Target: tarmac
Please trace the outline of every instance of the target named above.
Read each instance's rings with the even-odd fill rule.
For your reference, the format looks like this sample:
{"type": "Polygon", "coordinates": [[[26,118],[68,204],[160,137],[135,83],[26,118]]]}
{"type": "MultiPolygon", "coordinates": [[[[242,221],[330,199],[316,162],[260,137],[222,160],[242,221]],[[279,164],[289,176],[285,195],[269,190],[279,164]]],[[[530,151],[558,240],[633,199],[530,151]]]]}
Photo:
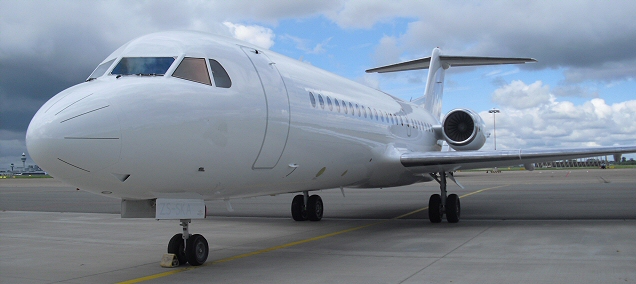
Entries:
{"type": "Polygon", "coordinates": [[[459,172],[455,176],[466,188],[450,184],[448,190],[461,196],[462,220],[456,224],[428,222],[426,207],[430,195],[439,191],[436,182],[387,189],[345,189],[345,198],[338,188],[317,192],[323,199],[325,208],[324,219],[319,222],[294,222],[289,213],[293,194],[232,200],[233,212],[228,212],[223,202],[208,202],[208,219],[192,221],[190,232],[204,235],[209,242],[210,254],[205,265],[197,267],[162,268],[159,264],[170,237],[181,230],[177,221],[157,221],[153,219],[121,219],[119,213],[120,201],[77,190],[53,179],[0,179],[0,283],[372,283],[636,283],[636,169],[570,170],[537,169],[533,171],[505,171],[501,173],[459,172]]]}

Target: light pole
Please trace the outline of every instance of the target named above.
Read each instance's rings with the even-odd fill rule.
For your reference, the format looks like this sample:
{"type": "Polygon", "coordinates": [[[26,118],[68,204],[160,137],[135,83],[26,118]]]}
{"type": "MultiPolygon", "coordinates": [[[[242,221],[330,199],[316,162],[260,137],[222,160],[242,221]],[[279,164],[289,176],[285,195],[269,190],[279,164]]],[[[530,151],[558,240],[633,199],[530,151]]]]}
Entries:
{"type": "Polygon", "coordinates": [[[500,113],[500,110],[495,108],[492,109],[487,112],[494,114],[493,115],[493,123],[494,141],[494,150],[496,150],[496,118],[495,120],[496,113],[500,113]]]}

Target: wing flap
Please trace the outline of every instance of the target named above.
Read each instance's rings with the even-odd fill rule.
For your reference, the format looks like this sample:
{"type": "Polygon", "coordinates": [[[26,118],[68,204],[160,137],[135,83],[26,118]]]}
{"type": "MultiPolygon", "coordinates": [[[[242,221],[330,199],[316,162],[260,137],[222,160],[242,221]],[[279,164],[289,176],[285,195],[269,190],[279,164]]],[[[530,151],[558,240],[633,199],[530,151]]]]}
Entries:
{"type": "Polygon", "coordinates": [[[463,151],[411,153],[402,154],[400,159],[403,166],[408,168],[414,172],[423,173],[443,171],[452,171],[460,169],[472,169],[490,167],[496,167],[509,166],[529,163],[546,162],[567,159],[580,158],[628,153],[636,153],[636,146],[623,146],[621,147],[604,147],[569,149],[531,150],[480,151],[463,151]]]}

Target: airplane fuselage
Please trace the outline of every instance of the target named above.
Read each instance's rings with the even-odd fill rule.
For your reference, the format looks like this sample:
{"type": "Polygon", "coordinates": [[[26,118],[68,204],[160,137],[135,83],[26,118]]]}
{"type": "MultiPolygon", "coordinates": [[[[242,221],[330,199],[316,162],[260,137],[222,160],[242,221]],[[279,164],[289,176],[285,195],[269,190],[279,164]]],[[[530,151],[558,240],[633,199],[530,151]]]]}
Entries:
{"type": "Polygon", "coordinates": [[[145,36],[126,44],[103,61],[117,61],[126,57],[175,57],[165,75],[105,75],[74,86],[54,96],[39,110],[29,127],[27,138],[29,152],[38,158],[37,163],[46,170],[54,167],[53,176],[88,191],[126,199],[149,199],[176,194],[193,194],[208,199],[220,199],[344,187],[390,187],[431,180],[430,176],[412,173],[400,163],[400,155],[405,152],[440,151],[439,120],[417,105],[406,102],[382,92],[275,53],[229,39],[193,32],[168,32],[145,36]],[[176,77],[173,72],[185,58],[212,59],[220,63],[231,79],[231,87],[218,87],[176,77]]]}

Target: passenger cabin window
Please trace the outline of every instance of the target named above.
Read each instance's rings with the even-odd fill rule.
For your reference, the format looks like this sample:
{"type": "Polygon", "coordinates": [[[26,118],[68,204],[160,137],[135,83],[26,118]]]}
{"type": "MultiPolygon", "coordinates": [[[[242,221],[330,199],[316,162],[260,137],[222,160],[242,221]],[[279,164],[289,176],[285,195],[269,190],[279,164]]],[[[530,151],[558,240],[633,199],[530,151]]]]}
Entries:
{"type": "Polygon", "coordinates": [[[327,99],[327,103],[329,107],[329,110],[332,111],[333,109],[332,101],[331,100],[329,96],[327,96],[326,99],[327,99]]]}
{"type": "Polygon", "coordinates": [[[312,107],[314,107],[315,109],[316,105],[316,101],[314,96],[312,92],[309,92],[309,95],[312,107]]]}
{"type": "Polygon", "coordinates": [[[113,59],[109,61],[101,64],[91,73],[87,80],[88,81],[100,77],[105,74],[108,69],[112,64],[115,60],[116,59],[113,59]]]}
{"type": "Polygon", "coordinates": [[[111,73],[113,75],[128,75],[151,76],[163,76],[175,60],[175,57],[125,57],[120,60],[111,73]]]}
{"type": "Polygon", "coordinates": [[[319,94],[318,93],[318,97],[321,108],[324,109],[324,101],[321,95],[319,94]]]}
{"type": "Polygon", "coordinates": [[[211,85],[210,77],[205,63],[205,59],[201,58],[193,58],[185,57],[174,72],[172,76],[175,77],[204,84],[211,85]]]}
{"type": "Polygon", "coordinates": [[[348,114],[348,112],[347,103],[344,101],[342,101],[342,105],[344,114],[348,114]]]}
{"type": "Polygon", "coordinates": [[[225,88],[230,88],[232,84],[231,80],[228,74],[225,69],[224,69],[220,63],[213,59],[209,59],[210,67],[212,71],[213,77],[215,84],[216,87],[225,88]]]}
{"type": "Polygon", "coordinates": [[[334,99],[334,103],[336,107],[336,111],[339,112],[340,112],[340,105],[338,99],[334,99]]]}

